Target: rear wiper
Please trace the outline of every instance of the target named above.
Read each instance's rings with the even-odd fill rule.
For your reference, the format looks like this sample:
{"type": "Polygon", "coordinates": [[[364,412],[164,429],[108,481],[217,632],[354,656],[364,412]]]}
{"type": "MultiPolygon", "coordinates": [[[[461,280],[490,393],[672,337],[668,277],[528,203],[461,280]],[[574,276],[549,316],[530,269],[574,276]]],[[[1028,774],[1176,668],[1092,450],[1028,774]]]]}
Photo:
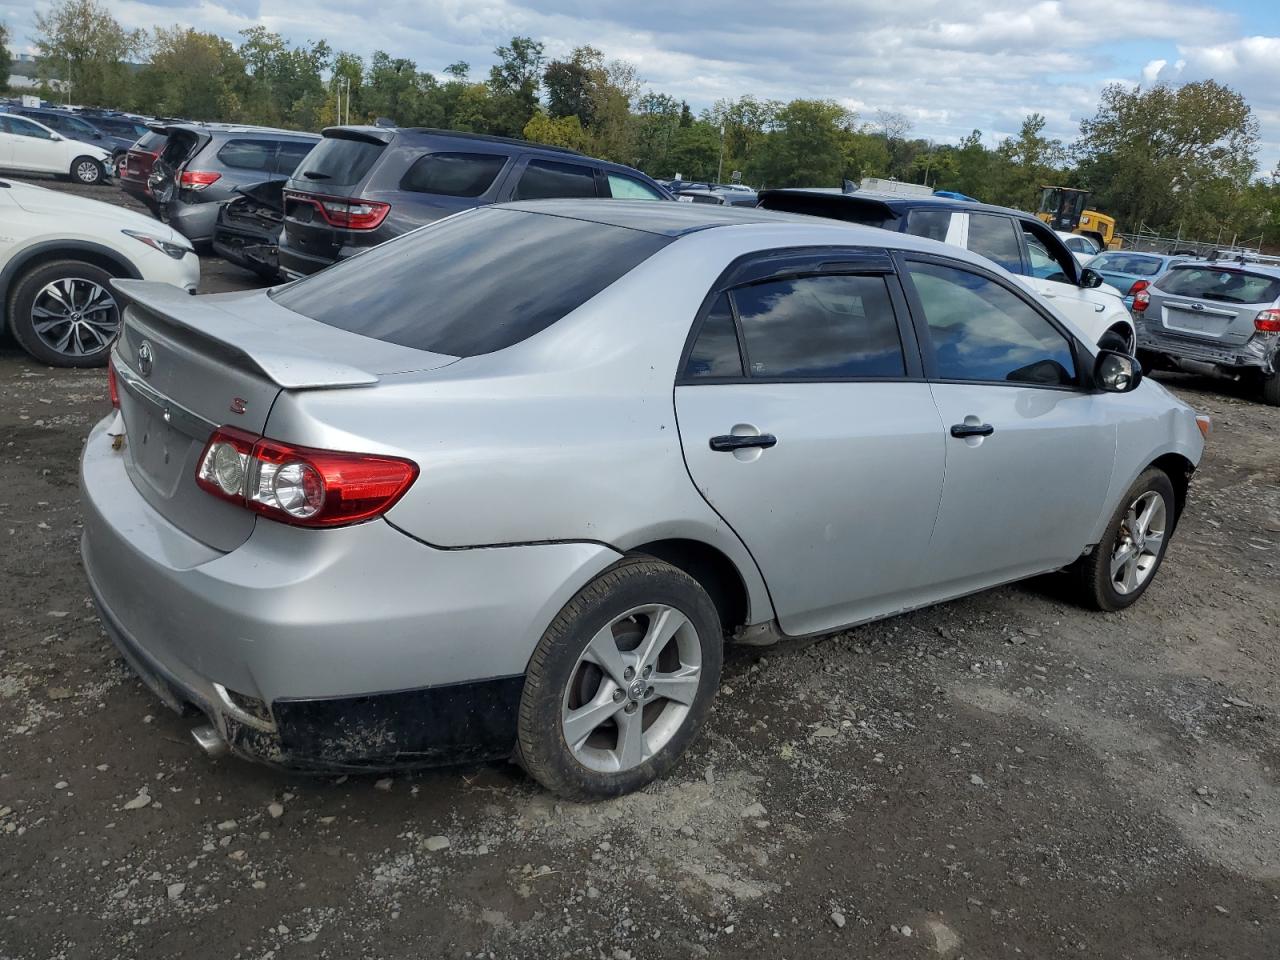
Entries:
{"type": "Polygon", "coordinates": [[[322,180],[331,179],[331,175],[322,172],[314,171],[304,171],[303,176],[309,179],[318,180],[322,180]]]}

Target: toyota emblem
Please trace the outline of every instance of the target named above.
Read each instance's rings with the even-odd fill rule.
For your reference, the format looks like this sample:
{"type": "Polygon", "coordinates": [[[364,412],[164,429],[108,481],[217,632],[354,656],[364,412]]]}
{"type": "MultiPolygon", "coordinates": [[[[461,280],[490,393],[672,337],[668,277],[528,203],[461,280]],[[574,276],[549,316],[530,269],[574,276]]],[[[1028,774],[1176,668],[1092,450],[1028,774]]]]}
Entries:
{"type": "Polygon", "coordinates": [[[149,377],[152,372],[154,364],[154,357],[153,350],[149,342],[144,340],[139,345],[137,351],[137,361],[139,372],[145,377],[149,377]]]}

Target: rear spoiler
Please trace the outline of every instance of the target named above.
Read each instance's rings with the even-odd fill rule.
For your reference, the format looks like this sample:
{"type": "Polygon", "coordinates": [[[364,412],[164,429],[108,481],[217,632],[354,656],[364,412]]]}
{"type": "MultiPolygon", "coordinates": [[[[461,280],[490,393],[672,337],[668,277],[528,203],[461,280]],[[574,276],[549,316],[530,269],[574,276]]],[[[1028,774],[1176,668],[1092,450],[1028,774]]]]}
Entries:
{"type": "Polygon", "coordinates": [[[187,335],[206,342],[214,349],[257,371],[283,389],[326,389],[372,385],[380,379],[373,373],[329,359],[318,351],[308,348],[309,332],[314,332],[315,322],[279,307],[280,322],[270,327],[245,320],[229,309],[222,309],[221,302],[231,307],[235,301],[192,296],[182,289],[167,283],[127,279],[113,279],[110,284],[124,300],[123,309],[135,308],[145,312],[148,320],[156,320],[187,335]],[[288,352],[280,349],[287,344],[288,352]]]}
{"type": "Polygon", "coordinates": [[[379,145],[389,144],[395,137],[398,131],[394,128],[367,126],[334,126],[325,128],[321,131],[322,137],[366,142],[379,145]]]}
{"type": "Polygon", "coordinates": [[[800,189],[779,188],[761,191],[758,195],[757,207],[785,212],[798,213],[860,223],[877,219],[885,222],[898,219],[899,213],[882,199],[865,195],[828,192],[800,189]]]}

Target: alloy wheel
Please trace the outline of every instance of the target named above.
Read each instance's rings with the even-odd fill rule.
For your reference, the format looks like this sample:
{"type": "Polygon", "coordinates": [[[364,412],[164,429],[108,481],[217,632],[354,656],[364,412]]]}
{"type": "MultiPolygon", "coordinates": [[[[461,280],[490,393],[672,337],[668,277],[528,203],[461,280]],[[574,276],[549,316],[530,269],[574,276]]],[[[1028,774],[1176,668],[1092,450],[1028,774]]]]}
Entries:
{"type": "Polygon", "coordinates": [[[1137,497],[1129,507],[1121,523],[1118,537],[1111,556],[1110,575],[1112,585],[1119,594],[1126,595],[1140,589],[1152,575],[1159,560],[1166,534],[1167,509],[1164,498],[1156,491],[1150,490],[1137,497]]]}
{"type": "Polygon", "coordinates": [[[44,344],[57,353],[74,357],[82,357],[99,353],[108,347],[118,331],[120,322],[119,307],[109,291],[97,283],[83,278],[69,277],[49,282],[37,292],[31,311],[32,329],[44,344]]]}
{"type": "Polygon", "coordinates": [[[613,619],[594,635],[578,659],[563,696],[561,726],[565,742],[576,759],[591,771],[614,773],[633,769],[660,752],[681,727],[698,693],[702,669],[701,645],[694,625],[681,611],[664,604],[650,604],[630,610],[613,619]]]}
{"type": "Polygon", "coordinates": [[[97,182],[101,174],[101,170],[98,164],[91,160],[84,160],[76,165],[76,176],[79,181],[83,183],[90,184],[97,182]]]}

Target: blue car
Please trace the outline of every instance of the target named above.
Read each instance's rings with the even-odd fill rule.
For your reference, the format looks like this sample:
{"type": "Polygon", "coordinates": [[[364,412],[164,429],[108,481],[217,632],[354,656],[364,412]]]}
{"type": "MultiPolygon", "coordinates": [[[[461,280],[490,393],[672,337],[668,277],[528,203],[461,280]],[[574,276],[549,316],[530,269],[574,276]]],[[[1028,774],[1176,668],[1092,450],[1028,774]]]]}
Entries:
{"type": "Polygon", "coordinates": [[[1133,304],[1134,285],[1141,281],[1152,283],[1174,265],[1191,261],[1197,258],[1186,255],[1171,255],[1132,251],[1106,251],[1091,259],[1088,265],[1103,277],[1104,281],[1121,291],[1125,307],[1131,309],[1133,304]]]}

